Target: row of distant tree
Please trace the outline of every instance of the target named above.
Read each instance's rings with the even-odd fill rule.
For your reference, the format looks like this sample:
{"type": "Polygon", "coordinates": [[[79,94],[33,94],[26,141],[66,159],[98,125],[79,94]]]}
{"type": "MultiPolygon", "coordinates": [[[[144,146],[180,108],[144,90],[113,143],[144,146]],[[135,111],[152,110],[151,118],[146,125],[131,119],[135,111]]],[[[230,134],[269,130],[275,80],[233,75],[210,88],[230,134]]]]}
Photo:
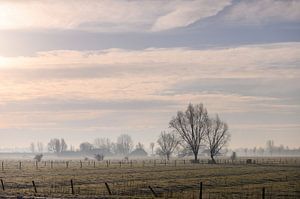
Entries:
{"type": "MultiPolygon", "coordinates": [[[[162,132],[157,139],[156,143],[150,143],[151,155],[158,155],[169,159],[171,155],[186,156],[193,156],[195,162],[198,162],[198,155],[205,154],[209,155],[211,157],[212,163],[215,163],[215,156],[222,155],[229,152],[235,155],[244,156],[263,156],[272,155],[276,156],[287,155],[300,155],[300,149],[290,149],[282,145],[276,146],[272,140],[268,141],[265,148],[257,148],[255,147],[251,149],[245,148],[237,149],[234,152],[226,149],[224,150],[230,138],[227,124],[220,119],[218,115],[214,117],[210,117],[205,107],[201,104],[193,105],[190,103],[185,111],[178,111],[169,123],[169,132],[162,132]]],[[[126,157],[130,155],[143,156],[147,155],[143,144],[139,143],[135,146],[130,136],[126,134],[122,134],[117,138],[116,143],[107,138],[96,138],[93,143],[87,142],[82,142],[76,152],[80,152],[84,154],[99,154],[107,156],[113,156],[113,155],[126,157]]],[[[48,151],[58,154],[76,151],[73,146],[68,147],[64,139],[59,139],[55,138],[50,140],[47,146],[48,151]]],[[[43,144],[39,142],[37,144],[31,143],[30,148],[32,152],[43,152],[43,144]]]]}
{"type": "MultiPolygon", "coordinates": [[[[81,143],[79,148],[76,152],[82,152],[87,154],[91,154],[99,152],[104,155],[109,156],[118,155],[123,156],[127,156],[131,154],[139,156],[144,156],[148,155],[143,144],[139,143],[134,147],[132,139],[129,135],[123,134],[118,137],[117,142],[113,142],[107,138],[96,138],[93,143],[85,142],[81,143]]],[[[187,148],[174,133],[170,133],[162,132],[159,137],[156,143],[152,142],[149,146],[151,155],[158,155],[164,157],[168,159],[172,154],[176,156],[191,156],[193,155],[192,151],[187,148]]],[[[300,155],[300,148],[296,149],[290,149],[289,147],[281,145],[277,146],[275,145],[273,140],[268,140],[265,147],[241,148],[234,150],[238,156],[291,156],[300,155]]],[[[48,151],[53,152],[58,154],[66,152],[75,152],[74,148],[75,147],[70,146],[69,148],[64,139],[59,139],[55,138],[50,140],[48,144],[48,151]]],[[[34,142],[30,144],[31,151],[41,153],[44,151],[43,143],[39,142],[35,146],[34,142]]],[[[200,149],[201,153],[206,155],[210,153],[203,145],[200,149]]],[[[228,156],[234,152],[226,149],[222,150],[223,154],[227,153],[228,156]]]]}
{"type": "MultiPolygon", "coordinates": [[[[152,155],[156,154],[169,159],[172,154],[176,153],[182,156],[189,155],[194,155],[194,161],[197,162],[200,149],[205,150],[210,156],[214,164],[215,162],[214,157],[221,154],[222,150],[228,142],[230,137],[227,124],[220,119],[218,115],[215,117],[210,117],[205,107],[201,104],[193,105],[190,103],[185,111],[178,111],[177,115],[174,116],[169,123],[169,132],[162,132],[157,139],[157,142],[150,144],[152,155]]],[[[87,142],[81,143],[78,151],[85,153],[99,153],[107,155],[118,155],[127,156],[132,154],[141,155],[146,155],[147,154],[142,143],[138,143],[135,147],[130,136],[126,134],[123,134],[118,137],[116,142],[113,142],[107,138],[96,138],[93,143],[87,142]]],[[[67,152],[68,147],[64,139],[53,138],[47,145],[48,151],[53,152],[58,154],[67,152]]],[[[33,153],[35,149],[35,146],[33,142],[30,147],[33,153]]],[[[39,152],[42,148],[41,144],[37,143],[39,152]]],[[[70,147],[69,151],[74,151],[74,148],[70,147]]]]}
{"type": "MultiPolygon", "coordinates": [[[[126,156],[133,152],[135,150],[141,150],[145,151],[144,146],[142,143],[138,143],[135,147],[131,137],[127,134],[123,134],[118,137],[116,142],[112,142],[110,139],[106,138],[99,138],[95,139],[93,143],[87,142],[83,142],[79,145],[79,149],[75,150],[73,146],[68,147],[67,143],[66,142],[62,137],[61,139],[55,138],[51,139],[47,145],[47,151],[59,154],[66,152],[74,152],[91,153],[95,151],[99,151],[104,154],[107,155],[121,155],[126,156]]],[[[30,148],[31,152],[36,153],[36,152],[41,153],[45,150],[43,144],[40,142],[36,143],[38,144],[32,143],[30,144],[30,148]]]]}
{"type": "Polygon", "coordinates": [[[240,148],[235,150],[238,155],[241,156],[299,156],[300,154],[300,148],[291,149],[287,146],[282,145],[278,145],[276,146],[273,140],[268,140],[265,147],[261,147],[245,148],[240,148]]]}

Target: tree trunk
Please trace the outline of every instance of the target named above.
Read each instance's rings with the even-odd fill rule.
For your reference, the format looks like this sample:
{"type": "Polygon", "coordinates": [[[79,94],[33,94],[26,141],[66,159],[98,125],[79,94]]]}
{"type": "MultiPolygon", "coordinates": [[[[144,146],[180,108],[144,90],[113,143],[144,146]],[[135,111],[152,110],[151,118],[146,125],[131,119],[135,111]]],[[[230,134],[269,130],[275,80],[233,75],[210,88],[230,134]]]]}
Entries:
{"type": "Polygon", "coordinates": [[[166,155],[167,157],[168,162],[169,160],[170,155],[169,154],[166,155]]]}
{"type": "Polygon", "coordinates": [[[211,154],[212,163],[215,164],[216,164],[216,162],[214,158],[214,155],[211,154]]]}
{"type": "Polygon", "coordinates": [[[199,162],[198,159],[198,151],[194,151],[194,163],[198,163],[199,162]]]}

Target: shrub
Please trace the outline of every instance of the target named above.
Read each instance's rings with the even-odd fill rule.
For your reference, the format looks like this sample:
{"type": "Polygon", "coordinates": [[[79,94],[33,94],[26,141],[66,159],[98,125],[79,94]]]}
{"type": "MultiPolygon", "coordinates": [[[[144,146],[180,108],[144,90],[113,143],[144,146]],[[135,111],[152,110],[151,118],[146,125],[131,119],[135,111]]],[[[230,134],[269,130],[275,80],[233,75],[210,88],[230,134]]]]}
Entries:
{"type": "Polygon", "coordinates": [[[35,155],[34,159],[38,162],[40,162],[42,160],[43,154],[38,154],[36,155],[35,155]]]}
{"type": "Polygon", "coordinates": [[[95,154],[94,157],[97,161],[102,161],[104,159],[104,155],[102,154],[95,154]]]}

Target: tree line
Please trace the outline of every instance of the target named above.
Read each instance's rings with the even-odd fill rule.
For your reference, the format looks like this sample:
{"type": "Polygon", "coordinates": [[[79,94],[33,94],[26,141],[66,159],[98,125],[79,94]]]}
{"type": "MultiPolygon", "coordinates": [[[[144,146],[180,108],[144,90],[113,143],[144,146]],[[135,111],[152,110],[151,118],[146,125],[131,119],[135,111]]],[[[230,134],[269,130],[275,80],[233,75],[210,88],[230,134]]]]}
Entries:
{"type": "Polygon", "coordinates": [[[266,143],[265,147],[261,147],[245,148],[239,148],[235,150],[238,155],[241,156],[299,156],[300,154],[300,148],[291,149],[287,146],[282,145],[275,145],[274,141],[272,140],[268,140],[266,143]]]}
{"type": "MultiPolygon", "coordinates": [[[[202,103],[194,105],[190,103],[185,111],[178,111],[176,115],[170,120],[168,130],[162,132],[157,139],[156,143],[150,143],[151,155],[158,155],[167,159],[168,159],[175,153],[181,156],[188,156],[192,155],[194,158],[194,162],[198,162],[198,156],[200,152],[206,152],[210,157],[213,163],[215,163],[215,156],[220,155],[223,149],[229,141],[230,137],[227,124],[217,115],[214,117],[210,117],[207,110],[202,103]]],[[[121,156],[136,155],[142,156],[147,155],[143,144],[139,143],[135,146],[130,136],[126,134],[122,134],[117,138],[116,143],[107,138],[96,138],[93,143],[87,142],[82,142],[79,146],[78,152],[85,153],[100,153],[107,156],[117,155],[121,156]]],[[[48,151],[53,153],[60,154],[70,151],[75,151],[73,146],[68,147],[68,146],[64,139],[53,138],[49,142],[47,146],[48,151]]],[[[43,147],[42,143],[37,143],[38,149],[39,152],[43,151],[43,147]]],[[[30,148],[33,153],[35,151],[35,147],[34,143],[31,143],[30,148]]]]}

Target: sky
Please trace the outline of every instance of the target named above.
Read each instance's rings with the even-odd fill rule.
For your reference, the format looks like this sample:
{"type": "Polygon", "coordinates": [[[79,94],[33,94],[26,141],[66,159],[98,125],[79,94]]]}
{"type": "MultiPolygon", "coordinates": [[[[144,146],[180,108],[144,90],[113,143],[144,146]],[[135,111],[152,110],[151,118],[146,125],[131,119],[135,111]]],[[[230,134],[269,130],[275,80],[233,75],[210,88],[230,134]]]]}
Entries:
{"type": "Polygon", "coordinates": [[[192,1],[100,0],[13,0],[0,0],[0,148],[26,148],[32,142],[42,142],[46,145],[51,138],[64,138],[68,144],[76,146],[85,141],[91,142],[97,137],[108,137],[114,141],[121,134],[129,134],[135,142],[143,142],[147,148],[150,142],[155,142],[161,131],[168,131],[169,121],[180,110],[185,110],[189,103],[203,103],[212,117],[217,114],[228,124],[231,135],[230,148],[265,146],[266,140],[273,139],[276,145],[281,144],[299,148],[300,138],[300,0],[204,0],[192,1]]]}

